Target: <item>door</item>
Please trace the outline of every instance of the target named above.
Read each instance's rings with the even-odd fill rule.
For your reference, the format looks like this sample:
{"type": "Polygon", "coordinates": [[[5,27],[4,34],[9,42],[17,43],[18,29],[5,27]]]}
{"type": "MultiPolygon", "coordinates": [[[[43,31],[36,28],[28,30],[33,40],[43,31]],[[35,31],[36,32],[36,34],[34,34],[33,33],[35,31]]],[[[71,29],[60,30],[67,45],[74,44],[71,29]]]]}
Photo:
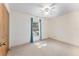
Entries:
{"type": "Polygon", "coordinates": [[[7,55],[8,50],[9,46],[8,42],[9,44],[9,30],[8,32],[9,28],[9,15],[7,10],[4,5],[5,4],[0,4],[0,56],[3,55],[7,55]]]}
{"type": "Polygon", "coordinates": [[[35,19],[31,18],[31,43],[36,42],[34,41],[42,40],[42,35],[41,24],[41,20],[37,19],[35,19]]]}
{"type": "Polygon", "coordinates": [[[40,38],[39,32],[40,34],[39,27],[39,21],[33,21],[33,30],[32,28],[33,33],[33,37],[34,41],[38,41],[40,38]]]}

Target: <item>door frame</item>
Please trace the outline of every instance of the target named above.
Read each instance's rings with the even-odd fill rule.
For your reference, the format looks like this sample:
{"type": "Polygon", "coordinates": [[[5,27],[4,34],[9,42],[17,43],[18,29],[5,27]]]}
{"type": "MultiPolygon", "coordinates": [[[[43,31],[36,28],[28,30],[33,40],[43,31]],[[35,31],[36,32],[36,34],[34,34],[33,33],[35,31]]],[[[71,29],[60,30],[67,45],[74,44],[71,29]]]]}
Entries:
{"type": "Polygon", "coordinates": [[[32,28],[33,30],[33,24],[32,26],[33,22],[33,18],[31,16],[31,36],[30,34],[31,37],[30,42],[33,43],[33,33],[32,28]]]}

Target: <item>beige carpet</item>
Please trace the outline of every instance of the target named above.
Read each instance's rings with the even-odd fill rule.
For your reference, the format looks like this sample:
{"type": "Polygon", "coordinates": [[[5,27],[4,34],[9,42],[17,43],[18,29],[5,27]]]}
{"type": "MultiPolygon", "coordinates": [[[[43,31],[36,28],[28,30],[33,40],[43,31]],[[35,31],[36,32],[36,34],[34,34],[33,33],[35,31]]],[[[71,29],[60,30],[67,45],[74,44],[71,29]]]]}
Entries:
{"type": "Polygon", "coordinates": [[[47,40],[36,42],[32,44],[27,44],[20,46],[12,48],[8,53],[8,56],[77,56],[78,55],[79,57],[79,48],[77,47],[76,47],[66,44],[50,39],[47,39],[47,40]]]}

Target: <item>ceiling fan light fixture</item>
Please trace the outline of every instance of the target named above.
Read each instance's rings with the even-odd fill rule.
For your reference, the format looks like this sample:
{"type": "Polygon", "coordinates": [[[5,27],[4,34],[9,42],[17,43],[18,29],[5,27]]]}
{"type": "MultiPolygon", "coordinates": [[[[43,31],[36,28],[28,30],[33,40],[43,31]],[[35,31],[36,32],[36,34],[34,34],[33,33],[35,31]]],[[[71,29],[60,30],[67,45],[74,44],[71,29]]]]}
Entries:
{"type": "Polygon", "coordinates": [[[55,6],[54,5],[56,4],[50,4],[52,5],[43,6],[45,7],[41,8],[41,13],[46,16],[50,16],[53,15],[53,11],[55,10],[55,6]]]}

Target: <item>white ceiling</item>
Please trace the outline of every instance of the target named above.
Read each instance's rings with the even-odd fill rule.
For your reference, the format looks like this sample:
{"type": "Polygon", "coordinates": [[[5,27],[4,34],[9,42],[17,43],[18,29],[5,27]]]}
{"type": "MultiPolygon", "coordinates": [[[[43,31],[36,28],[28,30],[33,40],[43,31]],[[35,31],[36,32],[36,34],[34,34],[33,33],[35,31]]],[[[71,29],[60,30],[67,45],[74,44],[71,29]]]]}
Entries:
{"type": "MultiPolygon", "coordinates": [[[[42,8],[46,6],[53,4],[51,3],[9,3],[10,9],[14,11],[25,12],[25,13],[29,13],[35,16],[43,17],[47,17],[47,16],[43,14],[41,13],[40,12],[40,8],[42,8]]],[[[54,16],[52,17],[57,16],[59,16],[70,12],[79,10],[79,4],[77,3],[57,3],[52,7],[54,7],[56,8],[52,11],[54,12],[50,12],[53,14],[48,16],[49,17],[54,16]]]]}

